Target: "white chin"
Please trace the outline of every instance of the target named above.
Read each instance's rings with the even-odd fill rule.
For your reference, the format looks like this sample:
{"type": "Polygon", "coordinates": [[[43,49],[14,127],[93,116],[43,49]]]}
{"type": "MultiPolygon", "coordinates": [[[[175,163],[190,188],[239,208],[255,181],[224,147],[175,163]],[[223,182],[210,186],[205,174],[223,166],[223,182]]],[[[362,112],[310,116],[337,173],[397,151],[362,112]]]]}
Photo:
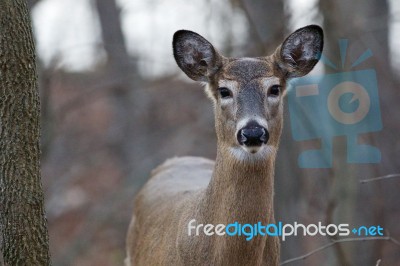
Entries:
{"type": "Polygon", "coordinates": [[[232,147],[230,150],[232,155],[238,159],[241,160],[252,160],[250,161],[257,160],[261,160],[266,158],[274,154],[275,152],[275,148],[269,145],[264,145],[257,147],[253,146],[253,147],[240,146],[232,147]]]}
{"type": "Polygon", "coordinates": [[[264,145],[260,145],[262,146],[241,146],[245,151],[251,154],[255,154],[259,152],[260,151],[265,148],[264,145]]]}

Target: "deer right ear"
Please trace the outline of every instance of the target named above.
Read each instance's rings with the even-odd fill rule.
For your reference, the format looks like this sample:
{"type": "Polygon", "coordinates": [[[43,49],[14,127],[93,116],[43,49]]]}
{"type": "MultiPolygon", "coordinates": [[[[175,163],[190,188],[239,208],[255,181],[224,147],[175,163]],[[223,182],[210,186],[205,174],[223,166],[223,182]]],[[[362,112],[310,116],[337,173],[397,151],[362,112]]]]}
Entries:
{"type": "Polygon", "coordinates": [[[321,56],[323,48],[323,32],[322,28],[316,25],[311,25],[304,27],[297,30],[289,36],[275,52],[276,63],[278,64],[281,73],[285,78],[300,77],[305,75],[310,72],[319,60],[321,56]]]}
{"type": "Polygon", "coordinates": [[[210,77],[216,73],[222,66],[223,57],[219,55],[213,46],[204,38],[198,34],[191,31],[183,30],[178,30],[173,37],[173,51],[174,57],[178,65],[188,77],[196,81],[203,81],[208,82],[210,77]]]}

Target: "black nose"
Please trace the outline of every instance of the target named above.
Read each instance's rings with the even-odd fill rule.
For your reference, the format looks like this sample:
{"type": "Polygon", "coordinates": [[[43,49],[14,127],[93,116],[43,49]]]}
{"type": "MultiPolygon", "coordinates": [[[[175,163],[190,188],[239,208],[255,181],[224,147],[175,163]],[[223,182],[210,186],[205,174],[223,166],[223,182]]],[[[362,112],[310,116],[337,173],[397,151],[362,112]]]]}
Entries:
{"type": "Polygon", "coordinates": [[[237,135],[237,138],[240,145],[253,146],[260,146],[267,143],[269,138],[269,134],[267,130],[263,127],[258,125],[248,125],[240,130],[239,131],[237,135]]]}

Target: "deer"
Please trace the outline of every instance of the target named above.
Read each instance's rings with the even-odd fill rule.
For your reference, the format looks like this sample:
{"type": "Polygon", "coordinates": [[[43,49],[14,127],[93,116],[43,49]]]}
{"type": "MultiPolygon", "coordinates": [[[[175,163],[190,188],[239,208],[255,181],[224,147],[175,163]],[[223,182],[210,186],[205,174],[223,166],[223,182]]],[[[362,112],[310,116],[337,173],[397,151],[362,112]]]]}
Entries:
{"type": "Polygon", "coordinates": [[[210,226],[198,227],[205,225],[229,224],[235,222],[246,224],[266,224],[275,223],[273,203],[274,191],[274,166],[283,125],[283,101],[289,79],[303,76],[309,73],[320,59],[323,47],[323,29],[316,25],[310,25],[292,32],[270,56],[232,58],[221,55],[211,43],[197,33],[186,30],[178,30],[173,37],[173,54],[179,68],[191,79],[205,84],[206,93],[213,103],[213,107],[217,140],[217,149],[215,161],[200,157],[176,157],[168,160],[153,170],[150,178],[137,195],[134,204],[134,211],[128,231],[126,243],[127,250],[126,265],[278,265],[280,258],[280,245],[278,236],[258,235],[249,241],[242,236],[229,236],[210,232],[210,226]],[[188,228],[196,225],[197,229],[189,232],[188,228]]]}

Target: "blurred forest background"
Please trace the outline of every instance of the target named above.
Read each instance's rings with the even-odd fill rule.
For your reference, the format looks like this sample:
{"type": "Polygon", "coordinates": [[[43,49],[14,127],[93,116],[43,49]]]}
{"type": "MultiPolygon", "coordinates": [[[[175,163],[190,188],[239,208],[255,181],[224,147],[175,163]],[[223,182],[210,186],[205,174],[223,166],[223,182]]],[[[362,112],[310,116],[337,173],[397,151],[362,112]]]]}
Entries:
{"type": "MultiPolygon", "coordinates": [[[[398,72],[400,60],[399,46],[400,28],[400,3],[395,0],[252,0],[145,1],[133,0],[29,0],[37,46],[42,110],[42,172],[49,225],[51,253],[54,265],[121,265],[125,256],[125,237],[132,212],[134,196],[147,179],[152,168],[171,156],[194,155],[215,158],[216,150],[212,105],[204,94],[200,84],[193,83],[181,73],[173,60],[171,43],[173,33],[179,29],[189,29],[198,32],[209,40],[226,56],[258,56],[270,54],[286,35],[297,28],[313,23],[323,26],[326,36],[324,53],[334,63],[340,62],[337,39],[344,38],[349,39],[348,57],[345,66],[346,70],[367,48],[372,50],[374,56],[361,65],[357,69],[375,69],[377,73],[383,126],[383,131],[362,135],[360,141],[374,145],[382,151],[382,161],[378,164],[352,165],[346,163],[346,137],[334,138],[334,167],[330,169],[300,169],[297,164],[297,157],[310,143],[295,142],[291,134],[288,109],[277,163],[275,204],[276,220],[289,223],[348,223],[352,225],[382,225],[393,238],[400,239],[400,182],[395,177],[361,184],[359,180],[400,173],[399,106],[400,98],[398,72]]],[[[289,265],[375,265],[378,259],[382,260],[381,265],[400,265],[400,248],[390,241],[343,242],[289,265]]],[[[282,261],[302,255],[330,242],[328,237],[298,237],[288,238],[282,245],[282,261]]],[[[320,62],[313,73],[319,74],[329,71],[320,62]]]]}

